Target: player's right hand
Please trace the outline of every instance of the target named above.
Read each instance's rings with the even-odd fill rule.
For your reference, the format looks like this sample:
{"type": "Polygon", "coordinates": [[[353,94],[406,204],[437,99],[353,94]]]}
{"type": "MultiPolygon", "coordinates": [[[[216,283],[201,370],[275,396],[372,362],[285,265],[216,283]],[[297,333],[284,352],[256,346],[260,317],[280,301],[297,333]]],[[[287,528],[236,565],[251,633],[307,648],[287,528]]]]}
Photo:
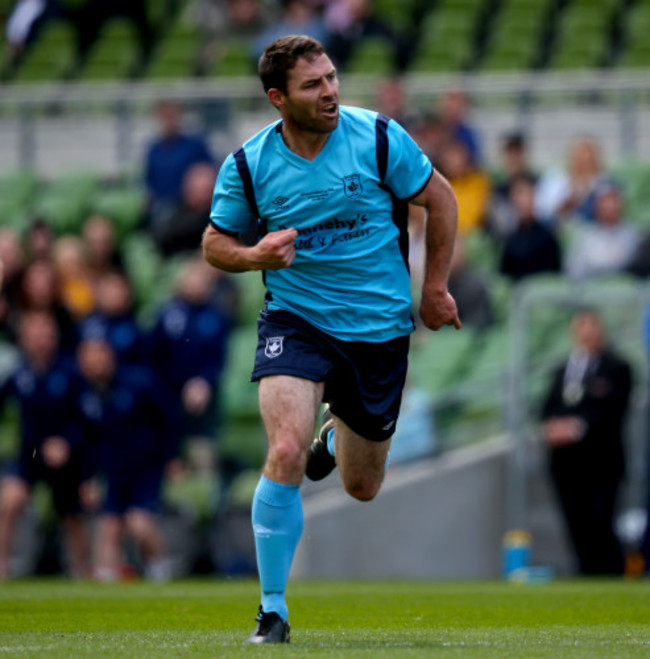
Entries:
{"type": "Polygon", "coordinates": [[[298,232],[295,228],[290,228],[268,233],[252,248],[252,258],[257,269],[264,270],[278,270],[290,266],[295,257],[295,251],[294,240],[298,236],[298,232]]]}

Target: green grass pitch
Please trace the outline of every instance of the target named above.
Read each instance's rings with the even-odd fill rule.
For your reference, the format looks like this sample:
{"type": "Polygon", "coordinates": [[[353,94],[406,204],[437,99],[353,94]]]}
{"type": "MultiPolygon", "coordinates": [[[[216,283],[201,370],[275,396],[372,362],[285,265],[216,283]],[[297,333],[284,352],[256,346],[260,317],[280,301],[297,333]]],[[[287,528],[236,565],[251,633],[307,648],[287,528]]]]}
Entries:
{"type": "Polygon", "coordinates": [[[258,655],[269,657],[304,656],[353,657],[561,657],[650,657],[650,581],[561,581],[536,585],[477,582],[291,582],[289,592],[293,642],[288,646],[245,647],[241,643],[253,629],[258,599],[257,583],[250,581],[208,579],[156,585],[139,582],[109,585],[51,580],[0,582],[0,657],[236,657],[258,655]]]}

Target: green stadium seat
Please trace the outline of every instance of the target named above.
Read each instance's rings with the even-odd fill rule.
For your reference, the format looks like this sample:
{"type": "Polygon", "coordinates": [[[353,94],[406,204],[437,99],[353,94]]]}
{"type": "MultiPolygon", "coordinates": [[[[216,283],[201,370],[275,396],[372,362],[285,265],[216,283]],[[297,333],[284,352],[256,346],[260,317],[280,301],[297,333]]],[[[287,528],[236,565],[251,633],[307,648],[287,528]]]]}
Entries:
{"type": "Polygon", "coordinates": [[[476,17],[470,12],[458,11],[452,8],[447,9],[443,8],[429,13],[423,22],[422,35],[410,70],[417,72],[444,71],[450,70],[455,71],[464,69],[469,66],[473,54],[476,17]]]}
{"type": "Polygon", "coordinates": [[[38,183],[33,173],[26,171],[16,171],[0,179],[0,226],[9,226],[19,230],[25,229],[29,222],[30,208],[38,187],[38,183]]]}
{"type": "Polygon", "coordinates": [[[101,190],[93,199],[91,205],[91,211],[109,217],[115,224],[118,239],[122,240],[137,229],[142,216],[145,200],[145,194],[140,187],[120,188],[101,190]]]}
{"type": "Polygon", "coordinates": [[[222,381],[222,400],[223,408],[226,418],[248,421],[259,419],[257,393],[257,387],[252,385],[249,381],[253,366],[255,347],[257,343],[257,328],[255,324],[248,324],[235,329],[231,336],[229,341],[227,361],[222,381]]]}
{"type": "Polygon", "coordinates": [[[392,53],[392,49],[389,43],[384,39],[372,37],[368,37],[359,41],[356,46],[350,62],[346,68],[346,73],[355,73],[387,75],[391,73],[393,68],[392,53]]]}
{"type": "Polygon", "coordinates": [[[63,79],[72,75],[78,63],[76,37],[74,29],[70,24],[62,22],[53,22],[44,24],[37,39],[26,52],[11,81],[18,83],[29,82],[38,82],[63,79]]]}
{"type": "Polygon", "coordinates": [[[144,232],[137,232],[126,237],[122,245],[122,249],[127,273],[132,282],[134,290],[134,295],[137,305],[142,308],[141,317],[146,319],[153,309],[152,298],[162,266],[161,258],[149,234],[144,232]]]}
{"type": "Polygon", "coordinates": [[[211,69],[211,74],[219,76],[241,76],[252,75],[256,73],[256,65],[252,55],[249,41],[244,38],[234,38],[220,40],[218,47],[218,52],[211,69]]]}
{"type": "Polygon", "coordinates": [[[446,389],[459,384],[470,365],[476,341],[476,336],[470,329],[466,328],[459,332],[447,327],[436,333],[427,333],[422,336],[416,335],[413,340],[409,363],[409,383],[418,388],[434,394],[444,393],[446,389]]]}
{"type": "Polygon", "coordinates": [[[150,78],[178,78],[192,76],[196,74],[199,66],[201,37],[196,30],[185,25],[181,22],[176,22],[161,39],[158,45],[153,51],[146,74],[150,78]]]}
{"type": "Polygon", "coordinates": [[[49,183],[36,201],[32,210],[35,216],[42,217],[52,226],[56,233],[78,233],[82,223],[88,212],[93,198],[99,187],[99,180],[94,174],[87,172],[67,174],[49,183]]]}
{"type": "Polygon", "coordinates": [[[628,11],[624,24],[624,34],[625,32],[623,51],[617,63],[620,67],[643,68],[650,66],[650,47],[647,36],[650,31],[650,3],[645,4],[638,4],[628,11]]]}
{"type": "Polygon", "coordinates": [[[97,40],[88,53],[80,76],[86,80],[124,79],[134,76],[141,61],[142,51],[138,39],[138,34],[133,23],[126,19],[114,18],[104,25],[97,40]]]}

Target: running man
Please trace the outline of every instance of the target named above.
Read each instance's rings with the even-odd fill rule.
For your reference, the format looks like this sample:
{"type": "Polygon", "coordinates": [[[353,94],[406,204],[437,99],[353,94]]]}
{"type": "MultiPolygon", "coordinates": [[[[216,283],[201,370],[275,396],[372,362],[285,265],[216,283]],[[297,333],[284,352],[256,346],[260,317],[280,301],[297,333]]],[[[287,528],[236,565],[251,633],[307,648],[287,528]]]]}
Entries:
{"type": "Polygon", "coordinates": [[[266,305],[259,318],[259,338],[252,380],[259,382],[259,404],[268,439],[267,459],[253,500],[252,517],[262,594],[256,629],[249,643],[289,642],[289,626],[285,590],[294,553],[302,532],[303,516],[299,487],[304,475],[321,479],[337,465],[346,491],[361,502],[374,499],[382,483],[391,436],[395,429],[406,372],[409,336],[413,329],[408,267],[407,201],[425,207],[428,212],[426,269],[419,315],[426,326],[436,331],[444,325],[461,326],[455,303],[447,289],[447,275],[456,231],[457,209],[452,189],[399,124],[375,112],[339,105],[339,84],[334,66],[320,43],[302,34],[280,38],[267,47],[259,62],[259,74],[269,100],[279,111],[282,119],[261,131],[225,160],[216,183],[211,218],[202,243],[207,262],[230,273],[262,269],[267,290],[266,305]],[[251,247],[238,238],[257,220],[261,239],[251,247]],[[309,451],[321,402],[329,403],[321,431],[309,451]]]}

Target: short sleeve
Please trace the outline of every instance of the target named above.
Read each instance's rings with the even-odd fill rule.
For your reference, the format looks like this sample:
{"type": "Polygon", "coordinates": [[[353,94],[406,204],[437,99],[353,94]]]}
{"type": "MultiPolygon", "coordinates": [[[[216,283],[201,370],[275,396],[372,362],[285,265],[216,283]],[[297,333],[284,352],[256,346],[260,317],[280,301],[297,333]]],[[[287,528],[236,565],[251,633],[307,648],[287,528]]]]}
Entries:
{"type": "Polygon", "coordinates": [[[425,187],[433,173],[433,166],[429,159],[402,126],[392,119],[388,124],[387,134],[388,138],[388,159],[385,182],[398,199],[410,199],[418,195],[425,187]]]}
{"type": "Polygon", "coordinates": [[[229,234],[238,234],[247,230],[252,222],[256,220],[254,217],[244,193],[243,183],[238,171],[233,154],[230,154],[225,160],[219,172],[215,186],[210,217],[210,223],[216,230],[229,234]]]}

